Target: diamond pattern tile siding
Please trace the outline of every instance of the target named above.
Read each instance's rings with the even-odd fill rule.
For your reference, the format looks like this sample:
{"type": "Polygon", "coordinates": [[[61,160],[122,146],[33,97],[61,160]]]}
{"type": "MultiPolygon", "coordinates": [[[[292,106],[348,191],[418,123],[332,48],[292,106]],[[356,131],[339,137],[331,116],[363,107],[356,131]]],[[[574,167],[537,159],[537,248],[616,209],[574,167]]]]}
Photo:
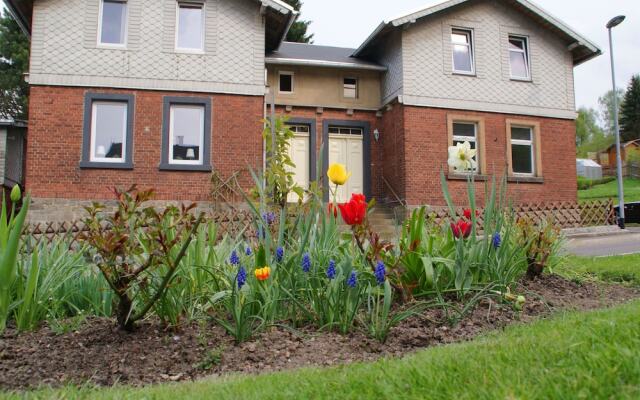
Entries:
{"type": "Polygon", "coordinates": [[[248,0],[205,0],[205,54],[183,54],[174,52],[175,36],[176,0],[128,0],[129,12],[127,50],[99,48],[97,44],[99,9],[99,0],[40,0],[35,2],[34,11],[33,53],[31,67],[31,81],[35,84],[68,84],[88,86],[118,86],[154,89],[212,91],[248,94],[262,94],[264,90],[264,42],[263,23],[258,4],[248,0]]]}
{"type": "Polygon", "coordinates": [[[566,46],[559,38],[519,13],[496,1],[479,1],[462,8],[455,8],[448,12],[417,22],[402,31],[402,51],[398,52],[392,47],[382,47],[379,61],[390,69],[383,83],[384,91],[383,98],[392,94],[392,88],[400,86],[407,103],[455,108],[472,108],[477,107],[498,112],[523,112],[524,107],[532,113],[560,112],[567,116],[575,110],[572,58],[566,46]],[[473,29],[474,39],[476,76],[462,76],[452,74],[452,55],[450,41],[450,33],[453,26],[473,29]],[[511,80],[509,70],[508,37],[510,33],[529,37],[532,77],[531,83],[511,80]],[[403,60],[398,61],[398,53],[403,60]]]}

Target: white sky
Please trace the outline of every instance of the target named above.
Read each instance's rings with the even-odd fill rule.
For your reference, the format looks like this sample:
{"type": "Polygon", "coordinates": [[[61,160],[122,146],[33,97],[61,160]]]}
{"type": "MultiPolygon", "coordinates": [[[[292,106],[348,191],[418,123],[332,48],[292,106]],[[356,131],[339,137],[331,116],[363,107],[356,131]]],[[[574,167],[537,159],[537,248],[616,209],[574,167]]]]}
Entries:
{"type": "MultiPolygon", "coordinates": [[[[532,0],[538,5],[598,45],[603,51],[603,55],[577,67],[575,71],[576,105],[581,106],[597,107],[598,97],[612,88],[610,71],[608,37],[605,25],[610,18],[620,14],[627,15],[626,21],[614,30],[614,50],[616,58],[616,77],[618,87],[626,87],[633,74],[640,74],[640,0],[532,0]]],[[[314,35],[314,44],[348,47],[358,47],[383,19],[390,19],[396,16],[440,2],[432,0],[303,0],[302,18],[313,21],[309,29],[314,35]]]]}

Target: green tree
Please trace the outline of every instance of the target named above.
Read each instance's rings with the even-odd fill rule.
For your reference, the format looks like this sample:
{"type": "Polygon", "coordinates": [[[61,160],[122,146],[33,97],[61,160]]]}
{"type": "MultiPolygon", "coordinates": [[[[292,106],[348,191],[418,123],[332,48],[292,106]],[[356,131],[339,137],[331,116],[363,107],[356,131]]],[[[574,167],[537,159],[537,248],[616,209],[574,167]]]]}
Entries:
{"type": "Polygon", "coordinates": [[[582,146],[590,142],[591,140],[604,135],[602,128],[597,123],[597,111],[592,108],[581,107],[578,111],[578,117],[576,120],[576,146],[582,146]]]}
{"type": "Polygon", "coordinates": [[[24,73],[28,71],[29,63],[29,39],[21,30],[18,25],[9,14],[3,11],[0,17],[0,118],[5,118],[26,119],[28,111],[27,108],[29,87],[24,78],[24,73]]]}
{"type": "MultiPolygon", "coordinates": [[[[291,27],[286,37],[286,41],[292,42],[305,43],[313,43],[313,34],[307,34],[308,28],[312,21],[307,21],[297,20],[291,27]]],[[[288,4],[293,7],[296,11],[300,11],[303,4],[300,0],[283,0],[288,4]]]]}
{"type": "MultiPolygon", "coordinates": [[[[615,131],[614,126],[614,119],[613,90],[610,90],[604,94],[598,100],[601,110],[601,116],[606,134],[610,135],[614,135],[615,131]]],[[[618,115],[620,115],[620,109],[624,99],[625,93],[624,89],[618,87],[616,91],[618,102],[618,115]]]]}
{"type": "Polygon", "coordinates": [[[628,141],[640,139],[640,75],[634,75],[631,80],[628,87],[621,110],[620,122],[621,138],[624,141],[628,141]]]}

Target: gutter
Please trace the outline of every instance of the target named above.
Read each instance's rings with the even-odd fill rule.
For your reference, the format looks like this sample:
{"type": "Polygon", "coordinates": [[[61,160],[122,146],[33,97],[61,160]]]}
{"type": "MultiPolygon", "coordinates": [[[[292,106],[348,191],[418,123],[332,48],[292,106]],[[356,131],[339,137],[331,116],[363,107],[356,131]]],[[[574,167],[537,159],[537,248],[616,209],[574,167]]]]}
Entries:
{"type": "Polygon", "coordinates": [[[333,68],[348,69],[369,70],[383,72],[387,71],[387,68],[383,66],[351,63],[320,60],[301,59],[281,58],[270,58],[265,58],[265,63],[269,65],[287,65],[310,66],[333,68]]]}
{"type": "Polygon", "coordinates": [[[16,6],[16,0],[6,0],[5,3],[7,7],[9,13],[17,23],[21,29],[29,39],[31,39],[30,22],[26,20],[26,19],[18,10],[16,6]]]}

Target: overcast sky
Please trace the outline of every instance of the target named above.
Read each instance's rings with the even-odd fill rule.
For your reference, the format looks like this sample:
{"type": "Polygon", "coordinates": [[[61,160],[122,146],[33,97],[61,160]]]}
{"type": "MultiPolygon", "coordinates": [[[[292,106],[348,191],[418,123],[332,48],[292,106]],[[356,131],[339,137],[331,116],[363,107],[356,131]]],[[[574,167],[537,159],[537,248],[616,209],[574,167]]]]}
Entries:
{"type": "MultiPolygon", "coordinates": [[[[614,15],[623,14],[627,16],[627,20],[614,30],[614,50],[616,58],[616,74],[619,87],[625,87],[633,74],[640,74],[640,0],[534,0],[534,2],[598,45],[603,51],[603,55],[579,66],[575,69],[576,101],[577,106],[597,107],[598,96],[611,89],[608,37],[605,24],[614,15]]],[[[302,18],[314,21],[309,29],[315,34],[315,44],[347,47],[358,47],[383,19],[388,19],[440,2],[432,0],[303,0],[302,18]]]]}

